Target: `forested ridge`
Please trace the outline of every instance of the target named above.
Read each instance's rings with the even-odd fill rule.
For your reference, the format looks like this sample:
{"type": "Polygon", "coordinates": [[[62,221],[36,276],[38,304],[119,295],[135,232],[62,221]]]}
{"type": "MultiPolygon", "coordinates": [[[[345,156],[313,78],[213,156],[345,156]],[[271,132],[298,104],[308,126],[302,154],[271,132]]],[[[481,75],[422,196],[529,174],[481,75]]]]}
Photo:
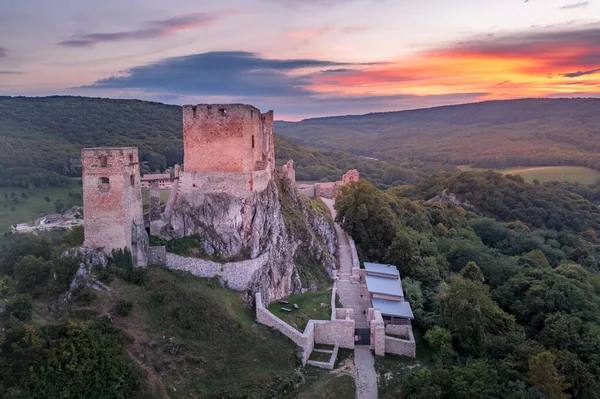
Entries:
{"type": "Polygon", "coordinates": [[[597,234],[600,228],[600,211],[580,196],[552,188],[525,183],[518,177],[501,175],[490,172],[471,172],[438,177],[419,185],[381,191],[362,180],[344,187],[336,202],[337,220],[355,239],[361,260],[396,264],[402,276],[403,289],[415,315],[414,326],[423,332],[428,346],[434,350],[433,364],[396,372],[380,386],[380,397],[397,398],[598,398],[600,393],[600,241],[597,234]],[[457,199],[469,202],[459,206],[424,201],[446,189],[459,193],[457,199]]]}
{"type": "Polygon", "coordinates": [[[456,165],[468,164],[486,168],[502,168],[511,166],[570,165],[591,167],[600,171],[600,98],[576,99],[526,99],[486,102],[404,111],[308,119],[298,122],[277,122],[276,127],[278,133],[298,144],[321,148],[335,149],[388,160],[410,157],[431,161],[449,162],[456,165]]]}
{"type": "MultiPolygon", "coordinates": [[[[146,101],[62,96],[32,98],[26,97],[0,97],[0,186],[40,187],[68,185],[68,177],[79,177],[81,173],[80,160],[80,149],[84,147],[117,146],[134,146],[139,148],[143,173],[165,170],[169,166],[183,163],[182,121],[181,107],[146,101]]],[[[322,152],[290,143],[276,135],[276,158],[279,165],[294,158],[298,180],[337,181],[349,169],[358,168],[364,176],[379,187],[418,182],[428,175],[452,170],[452,167],[435,162],[426,162],[414,159],[400,159],[390,162],[368,159],[337,151],[322,152]]]]}

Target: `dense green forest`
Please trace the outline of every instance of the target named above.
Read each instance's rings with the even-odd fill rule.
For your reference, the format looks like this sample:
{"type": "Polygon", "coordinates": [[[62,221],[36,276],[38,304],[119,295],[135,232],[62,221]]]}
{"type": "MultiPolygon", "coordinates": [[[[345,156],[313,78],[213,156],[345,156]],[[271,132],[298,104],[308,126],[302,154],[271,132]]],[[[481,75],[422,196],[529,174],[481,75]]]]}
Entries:
{"type": "Polygon", "coordinates": [[[600,228],[600,210],[579,196],[557,189],[524,183],[520,178],[487,172],[469,172],[440,177],[416,186],[381,191],[364,180],[345,186],[336,202],[337,220],[355,239],[361,259],[397,265],[402,277],[402,286],[416,316],[414,326],[423,331],[427,344],[435,351],[433,366],[409,369],[393,375],[386,383],[385,397],[422,398],[599,398],[600,391],[600,244],[597,233],[600,228]],[[461,206],[423,201],[448,188],[470,204],[461,206]]]}
{"type": "MultiPolygon", "coordinates": [[[[81,176],[80,149],[84,147],[111,146],[134,146],[139,147],[143,173],[159,170],[163,171],[168,166],[183,163],[182,123],[180,106],[134,100],[120,100],[97,98],[56,96],[35,98],[19,97],[0,97],[0,160],[0,186],[38,187],[68,186],[69,178],[81,176]]],[[[292,144],[278,136],[276,142],[276,158],[279,165],[293,158],[296,165],[298,179],[308,181],[337,181],[349,169],[359,169],[364,176],[379,187],[417,182],[427,175],[451,170],[452,167],[435,162],[425,162],[417,160],[398,159],[391,163],[360,157],[337,151],[322,152],[292,144]]]]}
{"type": "Polygon", "coordinates": [[[600,170],[600,99],[527,99],[487,102],[396,112],[375,113],[364,115],[307,119],[300,122],[276,122],[276,132],[296,143],[317,148],[332,149],[389,160],[396,160],[408,157],[431,161],[448,162],[457,165],[470,164],[474,166],[488,168],[503,168],[511,166],[543,166],[562,165],[585,166],[600,170]]]}

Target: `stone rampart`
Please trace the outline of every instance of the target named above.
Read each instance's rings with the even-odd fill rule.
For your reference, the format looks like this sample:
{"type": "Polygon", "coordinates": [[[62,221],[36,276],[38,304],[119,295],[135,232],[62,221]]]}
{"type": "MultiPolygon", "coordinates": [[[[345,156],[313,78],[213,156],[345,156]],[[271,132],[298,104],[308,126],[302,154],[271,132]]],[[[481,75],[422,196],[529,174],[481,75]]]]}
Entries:
{"type": "Polygon", "coordinates": [[[258,279],[257,275],[263,267],[268,261],[268,252],[254,259],[236,262],[231,262],[223,264],[196,258],[185,257],[167,252],[167,266],[169,269],[186,271],[198,277],[205,278],[220,277],[228,288],[240,291],[251,289],[258,279]]]}
{"type": "Polygon", "coordinates": [[[193,205],[201,202],[201,198],[208,194],[222,194],[242,199],[250,197],[255,192],[263,192],[267,187],[272,177],[271,169],[267,168],[264,170],[249,172],[230,173],[208,172],[203,173],[183,172],[180,176],[177,194],[180,200],[185,199],[189,203],[193,205]],[[195,201],[195,197],[200,197],[199,201],[195,201]]]}

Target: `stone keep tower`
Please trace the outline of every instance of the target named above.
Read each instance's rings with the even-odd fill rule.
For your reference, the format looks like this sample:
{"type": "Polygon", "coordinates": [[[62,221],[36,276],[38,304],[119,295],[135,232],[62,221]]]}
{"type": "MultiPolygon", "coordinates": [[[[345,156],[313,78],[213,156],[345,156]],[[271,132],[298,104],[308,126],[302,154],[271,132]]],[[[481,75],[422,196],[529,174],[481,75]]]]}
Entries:
{"type": "Polygon", "coordinates": [[[108,252],[114,249],[127,249],[131,250],[134,265],[140,267],[147,267],[147,259],[148,237],[144,227],[138,149],[134,147],[122,147],[117,148],[94,148],[82,149],[82,175],[84,214],[85,247],[94,248],[101,248],[108,252]]]}
{"type": "Polygon", "coordinates": [[[250,105],[240,104],[227,104],[217,105],[200,104],[183,106],[183,124],[184,158],[185,172],[203,173],[208,172],[252,172],[266,169],[269,164],[274,165],[273,115],[272,110],[262,115],[257,108],[250,105]]]}

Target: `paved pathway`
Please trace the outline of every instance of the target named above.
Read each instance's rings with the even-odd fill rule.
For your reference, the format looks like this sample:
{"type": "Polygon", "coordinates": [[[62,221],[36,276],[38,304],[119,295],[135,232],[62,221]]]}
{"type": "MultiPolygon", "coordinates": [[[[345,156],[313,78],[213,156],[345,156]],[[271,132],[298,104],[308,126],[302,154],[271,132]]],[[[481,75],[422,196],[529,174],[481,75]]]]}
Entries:
{"type": "MultiPolygon", "coordinates": [[[[366,287],[358,283],[351,283],[350,278],[352,267],[352,256],[348,238],[346,234],[336,222],[335,229],[339,244],[338,259],[340,263],[338,274],[337,290],[342,304],[345,308],[350,308],[354,309],[356,328],[368,328],[365,314],[370,305],[369,296],[366,287]]],[[[369,346],[355,346],[355,362],[356,374],[355,378],[357,397],[359,399],[377,399],[377,381],[373,356],[369,346]]],[[[336,213],[333,206],[335,201],[333,200],[321,198],[328,208],[334,220],[336,213]]]]}
{"type": "Polygon", "coordinates": [[[374,364],[374,359],[371,351],[368,346],[356,346],[355,351],[356,386],[357,399],[377,399],[377,379],[374,364]]]}

